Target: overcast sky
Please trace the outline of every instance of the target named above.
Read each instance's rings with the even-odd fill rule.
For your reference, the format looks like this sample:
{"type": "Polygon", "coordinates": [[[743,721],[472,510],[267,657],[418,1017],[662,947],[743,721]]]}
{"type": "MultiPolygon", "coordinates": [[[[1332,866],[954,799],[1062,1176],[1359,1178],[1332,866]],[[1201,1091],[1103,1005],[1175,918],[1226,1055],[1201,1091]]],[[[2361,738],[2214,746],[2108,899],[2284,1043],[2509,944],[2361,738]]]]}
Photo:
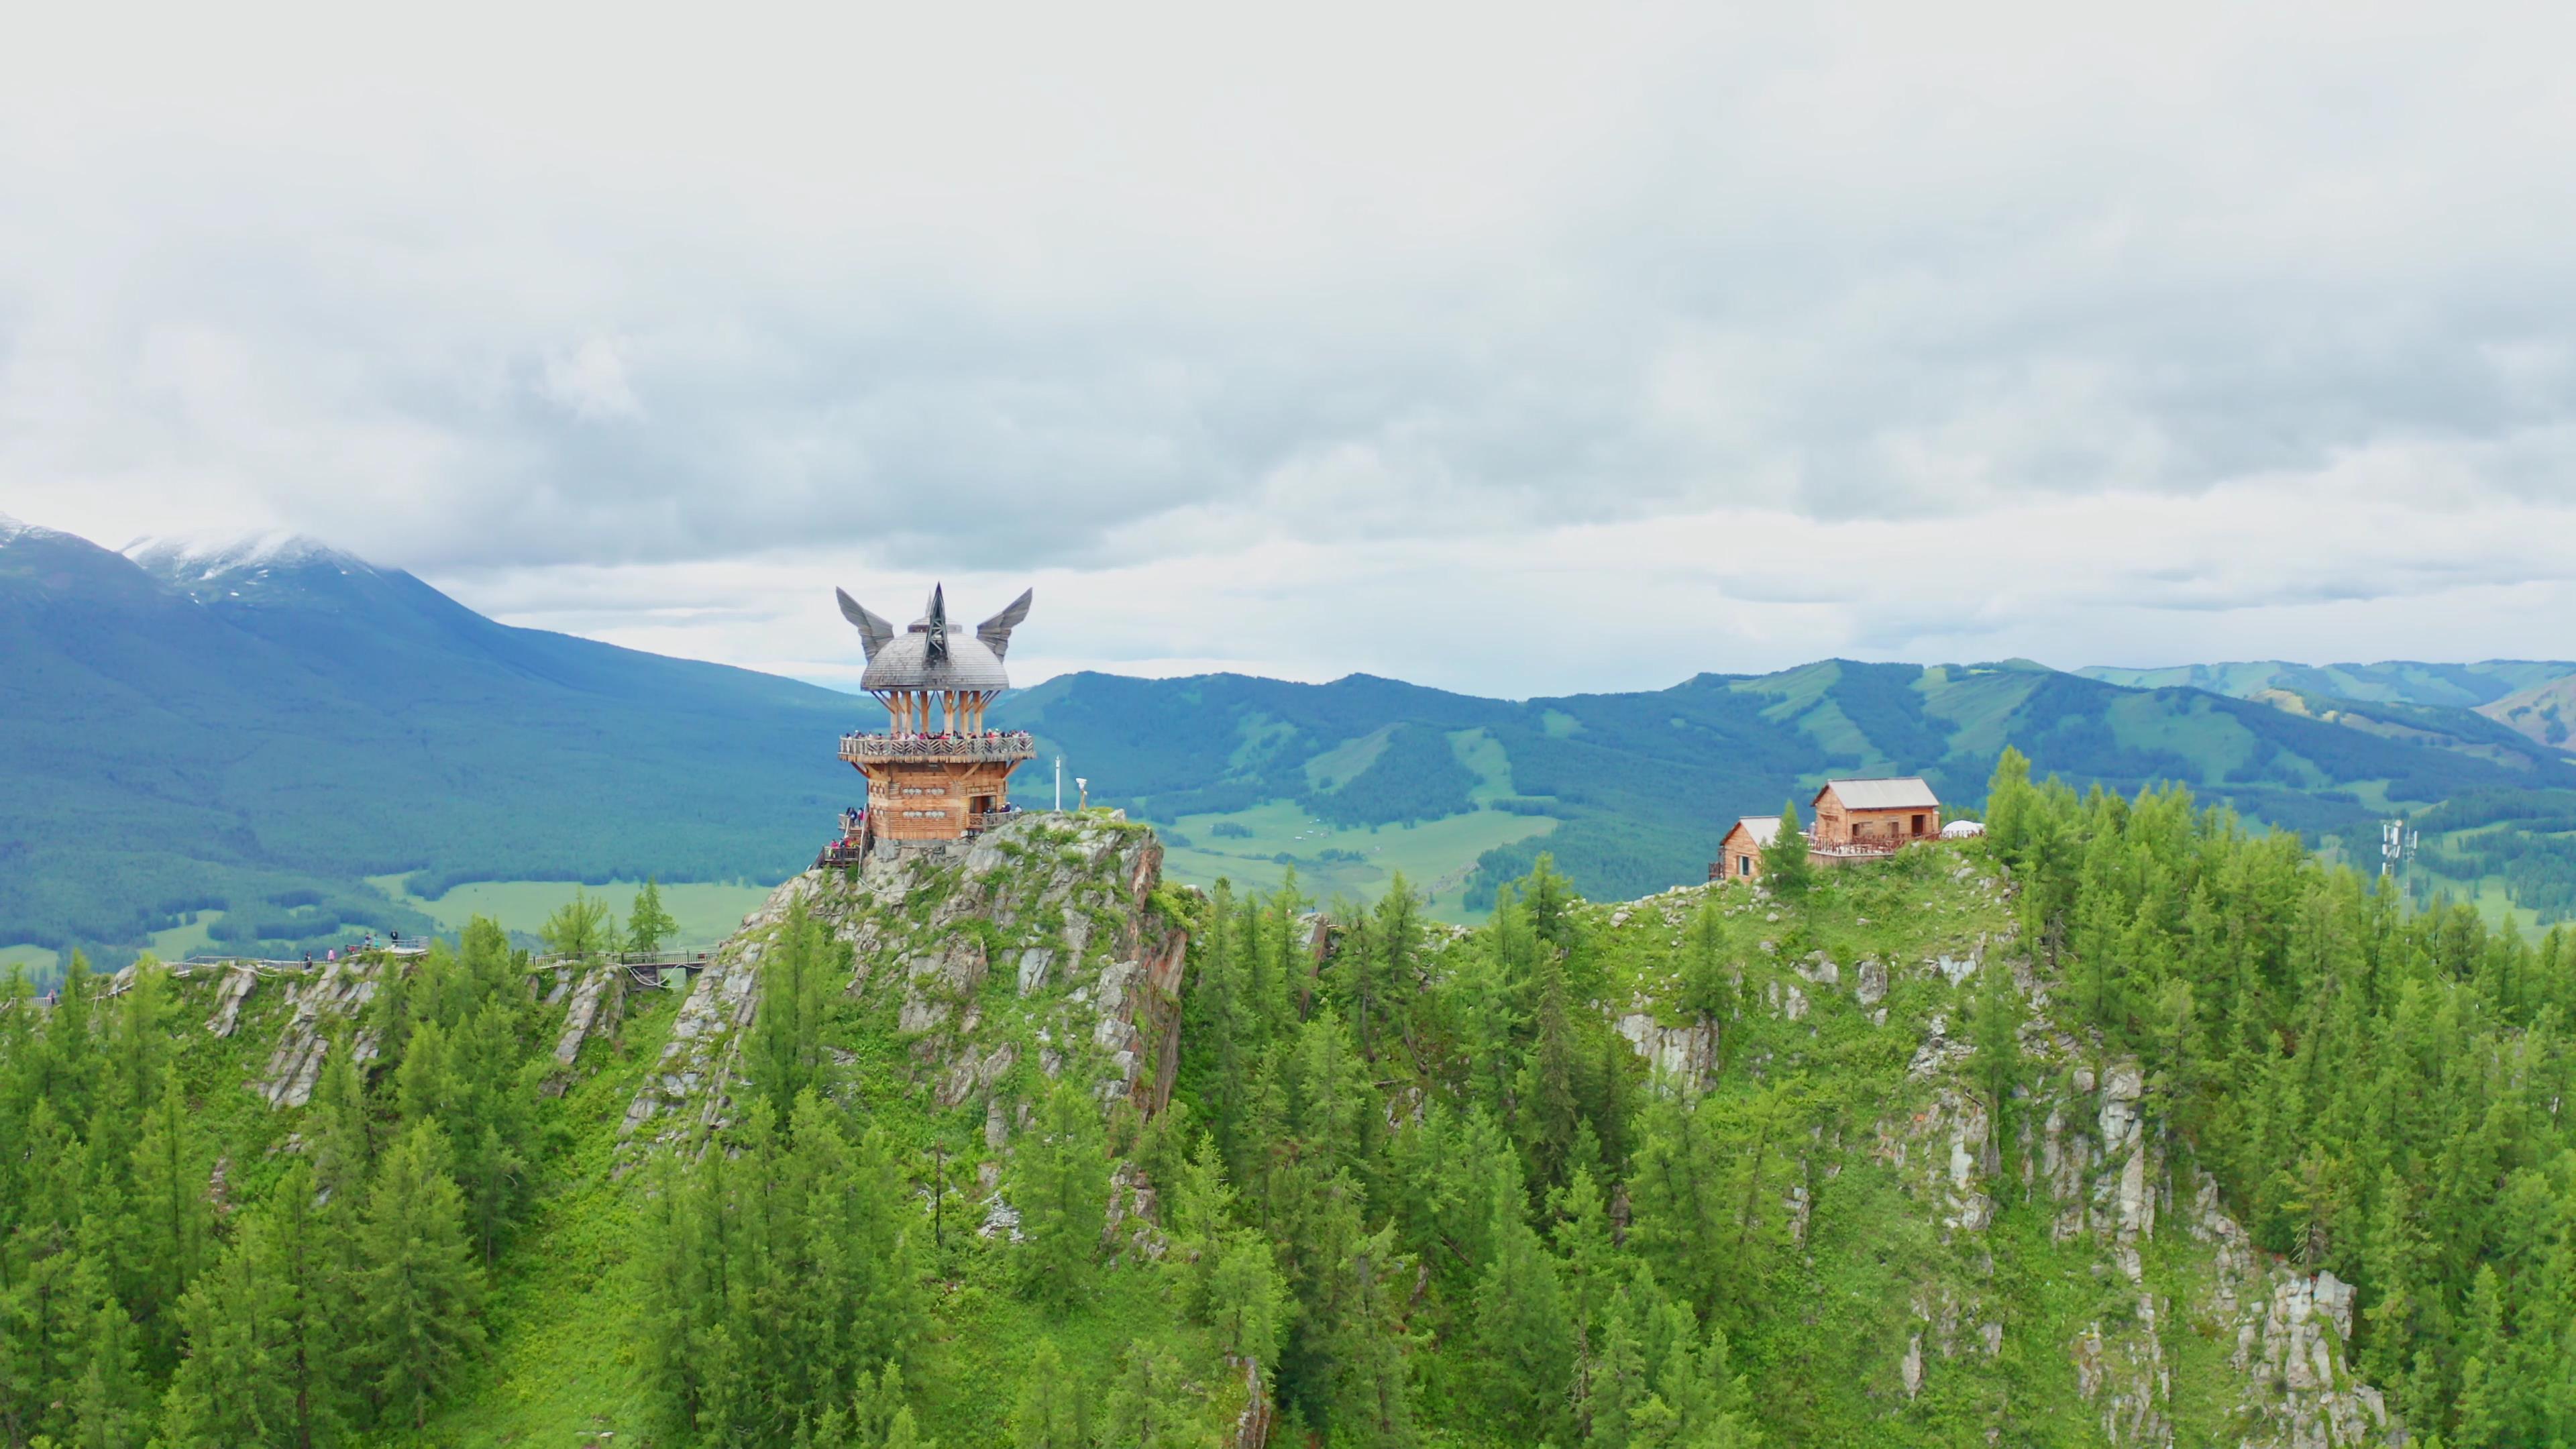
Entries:
{"type": "Polygon", "coordinates": [[[1331,678],[1358,669],[1499,696],[1648,686],[1823,657],[2089,663],[2576,655],[2576,23],[2567,7],[2337,4],[1573,6],[989,6],[699,7],[684,21],[636,7],[46,7],[0,45],[0,509],[118,546],[136,535],[294,528],[413,572],[503,619],[834,682],[854,679],[858,649],[829,603],[834,584],[902,622],[937,575],[970,618],[1037,587],[1013,662],[1022,681],[1069,667],[1331,678]]]}

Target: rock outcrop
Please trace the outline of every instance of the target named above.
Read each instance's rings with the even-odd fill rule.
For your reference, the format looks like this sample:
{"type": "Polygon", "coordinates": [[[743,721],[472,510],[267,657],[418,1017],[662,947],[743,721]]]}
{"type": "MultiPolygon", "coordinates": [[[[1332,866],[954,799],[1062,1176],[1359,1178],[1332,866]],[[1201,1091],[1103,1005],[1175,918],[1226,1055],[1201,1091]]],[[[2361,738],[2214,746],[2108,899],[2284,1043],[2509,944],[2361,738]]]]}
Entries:
{"type": "MultiPolygon", "coordinates": [[[[2247,1449],[2319,1449],[2404,1442],[2378,1391],[2355,1380],[2346,1360],[2352,1291],[2328,1274],[2307,1275],[2255,1249],[2243,1228],[2221,1209],[2215,1183],[2196,1169],[2184,1167],[2187,1236],[2213,1249],[2206,1264],[2181,1278],[2149,1272],[2146,1257],[2176,1191],[2176,1167],[2155,1125],[2146,1077],[2134,1059],[2093,1062],[2093,1049],[2036,1018],[2024,1026],[2021,1047],[2042,1081],[2060,1073],[2066,1092],[2021,1093],[2013,1102],[2020,1178],[2008,1188],[2051,1212],[2051,1239],[2097,1253],[2095,1272],[2122,1308],[2086,1322],[2068,1345],[2081,1391],[2111,1444],[2171,1447],[2175,1368],[2166,1350],[2170,1324],[2235,1346],[2227,1364],[2237,1376],[2231,1435],[2247,1449]]],[[[1880,1126],[1880,1154],[1914,1174],[1946,1229],[1973,1235],[1990,1225],[2002,1162],[1989,1135],[1984,1106],[1960,1079],[1974,1053],[1936,1033],[1915,1058],[1935,1087],[1931,1106],[1880,1126]]],[[[1946,1312],[2000,1338],[1999,1308],[1951,1284],[1922,1313],[1936,1357],[1901,1371],[1911,1393],[1961,1341],[1940,1322],[1946,1312]]]]}
{"type": "MultiPolygon", "coordinates": [[[[2166,1134],[2142,1064],[2052,1020],[2049,986],[1990,917],[1988,930],[1965,928],[1913,959],[1864,954],[1845,966],[1820,949],[1782,950],[1786,929],[1748,944],[1742,1012],[1813,1039],[1818,1030],[1904,1031],[1905,1084],[1864,1137],[1868,1158],[1891,1172],[1941,1244],[1910,1288],[1911,1323],[1890,1326],[1877,1393],[1894,1405],[1936,1395],[1949,1375],[1976,1368],[1987,1384],[2011,1334],[2046,1332],[2103,1437],[2116,1446],[2169,1446],[2217,1432],[2244,1449],[2326,1449],[2405,1442],[2379,1391],[2357,1380],[2347,1359],[2354,1292],[2329,1274],[2309,1274],[2260,1251],[2221,1206],[2217,1187],[2166,1134]],[[2047,1271],[2094,1283],[2101,1303],[2041,1328],[2028,1298],[1998,1286],[1995,1223],[2005,1209],[2041,1215],[2057,1255],[2047,1271]],[[1999,1125],[1967,1023],[1980,971],[1990,957],[2008,966],[2027,1007],[2017,1043],[2021,1056],[1999,1125]],[[2185,1375],[2188,1402],[2177,1403],[2176,1380],[2185,1375]]],[[[1695,1088],[1708,1080],[1715,1034],[1659,1014],[1643,991],[1610,1012],[1614,1028],[1666,1083],[1695,1088]]],[[[1783,1207],[1791,1241],[1803,1243],[1811,1180],[1821,1188],[1844,1168],[1822,1140],[1791,1181],[1783,1207]]],[[[1605,925],[1630,930],[1655,905],[1673,928],[1689,904],[1680,892],[1607,910],[1605,925]]],[[[1762,893],[1716,888],[1721,912],[1785,927],[1762,893]]],[[[1950,880],[1988,903],[2005,898],[2003,883],[1962,865],[1950,880]]]]}
{"type": "Polygon", "coordinates": [[[547,999],[551,1002],[568,994],[565,1019],[553,1053],[559,1071],[547,1090],[558,1094],[566,1083],[566,1075],[575,1064],[584,1041],[613,1024],[623,1008],[627,969],[611,963],[593,965],[578,972],[578,983],[567,991],[560,978],[570,973],[559,972],[557,985],[547,999]]]}
{"type": "Polygon", "coordinates": [[[990,1136],[1018,1121],[1030,1086],[1018,1075],[1030,1066],[1052,1078],[1081,1054],[1107,1100],[1132,1097],[1150,1113],[1166,1100],[1176,1062],[1178,1007],[1187,933],[1156,907],[1162,849],[1147,829],[1093,816],[1030,815],[966,842],[883,847],[853,870],[809,871],[782,886],[713,957],[684,1002],[656,1071],[632,1101],[622,1130],[630,1147],[677,1142],[730,1120],[744,1034],[759,1008],[761,970],[784,920],[800,908],[851,951],[847,995],[888,1016],[936,1106],[956,1109],[999,1092],[1017,1092],[1012,1110],[986,1117],[990,1136]]]}
{"type": "MultiPolygon", "coordinates": [[[[355,958],[327,963],[312,979],[294,981],[287,986],[287,1002],[292,1014],[255,1088],[274,1107],[304,1106],[320,1076],[330,1048],[332,1021],[356,1021],[376,992],[378,963],[355,958]]],[[[353,1060],[360,1065],[375,1059],[377,1045],[372,1031],[356,1030],[351,1033],[353,1060]]]]}
{"type": "Polygon", "coordinates": [[[229,1038],[238,1028],[241,1009],[255,988],[259,979],[256,968],[247,963],[237,963],[226,971],[216,991],[216,1010],[206,1023],[206,1030],[220,1038],[229,1038]]]}

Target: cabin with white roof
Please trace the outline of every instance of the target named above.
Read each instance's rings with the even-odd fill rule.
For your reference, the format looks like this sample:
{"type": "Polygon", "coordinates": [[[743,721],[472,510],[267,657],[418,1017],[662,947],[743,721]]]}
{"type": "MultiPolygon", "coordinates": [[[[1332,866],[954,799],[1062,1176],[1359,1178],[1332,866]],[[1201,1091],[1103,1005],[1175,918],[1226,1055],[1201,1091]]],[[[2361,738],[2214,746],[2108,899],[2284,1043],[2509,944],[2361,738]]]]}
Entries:
{"type": "MultiPolygon", "coordinates": [[[[1811,823],[1805,830],[1811,859],[1822,866],[1888,856],[1910,844],[1944,838],[1940,801],[1921,777],[1828,780],[1811,801],[1811,823]]],[[[1722,840],[1718,859],[1709,865],[1711,882],[1752,881],[1761,878],[1761,852],[1778,838],[1782,816],[1739,817],[1722,840]]]]}
{"type": "Polygon", "coordinates": [[[1710,865],[1710,880],[1715,881],[1750,881],[1759,877],[1761,851],[1776,840],[1783,820],[1779,816],[1739,817],[1722,842],[1718,860],[1710,865]]]}
{"type": "Polygon", "coordinates": [[[1813,824],[1809,832],[1815,856],[1827,860],[1890,854],[1908,844],[1941,836],[1940,801],[1921,777],[1829,780],[1812,800],[1813,824]]]}

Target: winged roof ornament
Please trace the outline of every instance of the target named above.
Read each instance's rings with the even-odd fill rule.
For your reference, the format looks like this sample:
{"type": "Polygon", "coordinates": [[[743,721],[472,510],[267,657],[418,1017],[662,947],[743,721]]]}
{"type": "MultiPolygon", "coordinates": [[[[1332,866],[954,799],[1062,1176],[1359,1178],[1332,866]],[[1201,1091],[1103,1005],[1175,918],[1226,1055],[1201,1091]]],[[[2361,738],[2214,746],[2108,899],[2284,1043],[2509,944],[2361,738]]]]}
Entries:
{"type": "Polygon", "coordinates": [[[1012,631],[1026,618],[1033,600],[1033,589],[1026,590],[1005,609],[978,625],[975,632],[978,639],[988,647],[997,660],[1006,655],[1012,631]]]}
{"type": "Polygon", "coordinates": [[[942,586],[934,586],[923,616],[902,631],[852,599],[846,591],[834,590],[842,614],[860,634],[868,663],[860,687],[867,690],[999,690],[1009,687],[1003,663],[1013,630],[1028,616],[1034,591],[1025,591],[1003,610],[975,627],[972,635],[951,627],[942,586]]]}
{"type": "Polygon", "coordinates": [[[894,629],[890,622],[868,610],[854,600],[844,591],[836,588],[835,592],[842,615],[861,635],[865,658],[872,661],[894,635],[894,629]]]}

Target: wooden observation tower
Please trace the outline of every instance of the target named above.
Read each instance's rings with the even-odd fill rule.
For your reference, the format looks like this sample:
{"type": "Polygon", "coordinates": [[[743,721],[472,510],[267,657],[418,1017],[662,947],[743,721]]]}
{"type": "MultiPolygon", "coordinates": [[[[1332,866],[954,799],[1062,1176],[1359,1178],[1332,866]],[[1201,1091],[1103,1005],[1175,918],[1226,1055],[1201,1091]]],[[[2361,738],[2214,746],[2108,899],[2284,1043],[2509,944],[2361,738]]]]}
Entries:
{"type": "Polygon", "coordinates": [[[988,731],[984,712],[1008,685],[1003,663],[1012,631],[1028,615],[1031,591],[968,633],[951,630],[941,588],[935,586],[923,617],[901,632],[836,589],[840,610],[861,635],[868,664],[861,685],[890,712],[886,730],[844,735],[839,754],[868,780],[867,812],[851,831],[851,844],[864,851],[876,841],[952,841],[996,823],[1009,814],[1008,777],[1017,764],[1034,757],[1034,741],[1028,733],[988,731]]]}

